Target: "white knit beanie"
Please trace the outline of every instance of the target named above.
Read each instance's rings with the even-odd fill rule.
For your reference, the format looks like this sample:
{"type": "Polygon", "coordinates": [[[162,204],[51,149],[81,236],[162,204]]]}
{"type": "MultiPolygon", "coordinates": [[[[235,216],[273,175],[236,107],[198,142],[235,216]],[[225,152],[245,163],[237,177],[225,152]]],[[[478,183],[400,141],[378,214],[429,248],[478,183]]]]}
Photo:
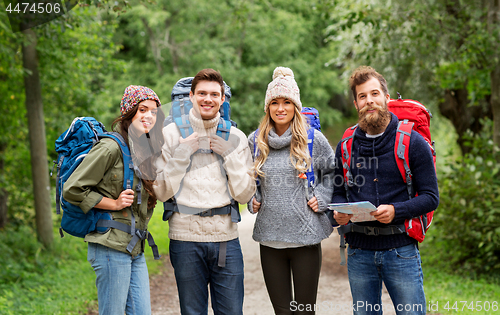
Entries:
{"type": "Polygon", "coordinates": [[[266,113],[270,102],[274,99],[279,98],[286,98],[292,101],[300,112],[302,109],[302,105],[300,99],[300,91],[294,77],[293,71],[289,68],[285,67],[277,67],[273,73],[273,81],[269,83],[267,89],[265,99],[265,107],[264,109],[266,113]]]}

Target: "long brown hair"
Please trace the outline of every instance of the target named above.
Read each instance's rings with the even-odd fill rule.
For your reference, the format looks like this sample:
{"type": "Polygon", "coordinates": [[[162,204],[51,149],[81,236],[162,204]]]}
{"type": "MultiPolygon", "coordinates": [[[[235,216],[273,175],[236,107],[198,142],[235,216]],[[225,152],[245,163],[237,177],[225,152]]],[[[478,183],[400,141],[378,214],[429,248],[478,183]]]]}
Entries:
{"type": "MultiPolygon", "coordinates": [[[[161,148],[164,142],[162,131],[165,116],[162,110],[158,107],[156,122],[153,128],[146,134],[140,135],[137,141],[133,141],[134,146],[140,145],[134,148],[133,160],[143,161],[137,166],[143,175],[141,179],[145,190],[147,191],[150,197],[148,199],[148,209],[153,208],[156,204],[157,199],[153,189],[153,183],[156,176],[155,160],[161,155],[161,148]],[[146,151],[141,148],[141,144],[147,144],[150,146],[146,151]],[[149,156],[145,156],[145,152],[149,152],[153,154],[149,156]]],[[[137,112],[139,107],[137,103],[133,108],[123,115],[115,119],[112,124],[112,130],[121,134],[130,149],[129,137],[138,137],[133,134],[128,132],[133,118],[137,112]]]]}

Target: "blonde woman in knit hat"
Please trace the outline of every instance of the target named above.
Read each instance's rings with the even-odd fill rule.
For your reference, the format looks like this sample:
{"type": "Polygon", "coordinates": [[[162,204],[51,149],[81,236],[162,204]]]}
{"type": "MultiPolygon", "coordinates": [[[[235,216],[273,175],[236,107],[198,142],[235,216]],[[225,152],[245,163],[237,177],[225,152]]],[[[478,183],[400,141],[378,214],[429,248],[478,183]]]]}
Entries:
{"type": "MultiPolygon", "coordinates": [[[[153,163],[161,151],[163,140],[161,129],[164,116],[160,109],[160,100],[154,91],[146,87],[131,85],[126,88],[120,106],[121,115],[114,121],[113,126],[123,137],[131,152],[134,165],[141,171],[135,171],[132,189],[123,190],[124,168],[120,146],[114,140],[107,138],[101,139],[91,150],[63,187],[63,197],[86,212],[93,208],[109,211],[115,221],[128,225],[132,225],[131,218],[135,218],[135,229],[145,231],[157,200],[152,189],[152,174],[156,174],[153,163]]],[[[144,240],[139,240],[130,251],[126,248],[131,244],[132,234],[111,227],[106,233],[92,232],[85,236],[85,240],[88,244],[88,260],[96,274],[96,282],[100,315],[146,315],[151,314],[149,278],[144,253],[144,240]]]]}
{"type": "Polygon", "coordinates": [[[329,237],[332,231],[332,227],[325,213],[333,191],[332,181],[334,162],[334,153],[327,140],[321,132],[314,130],[314,136],[312,160],[308,150],[307,122],[301,114],[302,104],[300,98],[300,92],[291,69],[282,67],[274,69],[273,80],[268,86],[265,98],[265,114],[260,123],[259,128],[248,137],[249,145],[254,157],[254,170],[260,184],[256,194],[247,206],[251,213],[257,213],[252,239],[260,243],[261,264],[267,289],[276,314],[314,314],[322,258],[320,241],[329,237]],[[305,173],[312,163],[316,178],[316,186],[309,192],[305,173]]]}

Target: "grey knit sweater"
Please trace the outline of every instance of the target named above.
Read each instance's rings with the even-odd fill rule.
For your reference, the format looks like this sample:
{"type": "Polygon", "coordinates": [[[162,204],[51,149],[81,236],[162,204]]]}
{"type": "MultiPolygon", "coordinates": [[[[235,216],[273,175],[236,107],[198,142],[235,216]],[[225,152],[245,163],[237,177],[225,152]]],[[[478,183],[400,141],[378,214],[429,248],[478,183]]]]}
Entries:
{"type": "MultiPolygon", "coordinates": [[[[269,142],[270,152],[262,168],[265,176],[259,177],[260,185],[255,197],[261,204],[256,220],[253,233],[253,239],[258,242],[281,242],[304,245],[311,245],[319,243],[330,235],[333,229],[325,213],[330,202],[333,190],[334,152],[324,135],[320,131],[314,130],[313,154],[312,159],[316,180],[316,185],[312,194],[318,199],[319,212],[315,213],[307,204],[307,181],[298,177],[299,173],[290,162],[290,145],[292,137],[290,127],[280,138],[272,128],[269,134],[269,142]]],[[[248,136],[250,150],[254,156],[254,132],[248,136]]],[[[252,199],[247,208],[252,209],[252,199]]]]}

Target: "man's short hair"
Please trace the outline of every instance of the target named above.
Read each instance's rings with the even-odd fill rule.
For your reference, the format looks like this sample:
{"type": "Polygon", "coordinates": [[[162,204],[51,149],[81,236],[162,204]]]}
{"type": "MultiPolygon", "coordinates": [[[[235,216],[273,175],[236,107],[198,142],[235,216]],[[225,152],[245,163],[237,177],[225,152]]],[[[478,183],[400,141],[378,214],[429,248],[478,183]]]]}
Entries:
{"type": "Polygon", "coordinates": [[[211,81],[219,83],[221,87],[221,96],[225,95],[224,94],[224,84],[223,79],[220,73],[214,69],[208,68],[209,69],[204,69],[198,72],[194,78],[191,85],[191,91],[194,95],[195,89],[199,81],[211,81]]]}
{"type": "Polygon", "coordinates": [[[383,93],[387,96],[388,92],[387,83],[383,76],[380,74],[373,68],[369,66],[360,66],[353,72],[349,80],[349,85],[351,90],[353,94],[354,100],[357,100],[356,87],[364,83],[372,78],[376,78],[380,82],[383,93]]]}

